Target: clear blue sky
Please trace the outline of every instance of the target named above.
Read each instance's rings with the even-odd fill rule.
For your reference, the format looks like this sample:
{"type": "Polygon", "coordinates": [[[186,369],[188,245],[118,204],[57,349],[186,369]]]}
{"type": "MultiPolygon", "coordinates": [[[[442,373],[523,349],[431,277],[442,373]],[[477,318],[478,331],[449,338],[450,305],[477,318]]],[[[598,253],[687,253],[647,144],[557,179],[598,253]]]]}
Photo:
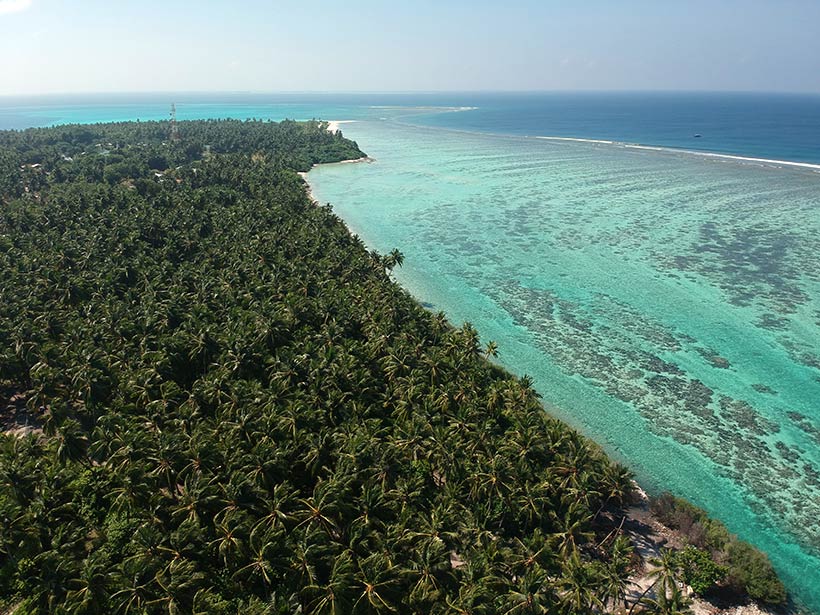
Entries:
{"type": "Polygon", "coordinates": [[[820,91],[820,0],[510,0],[316,1],[238,0],[0,0],[0,94],[124,91],[239,90],[270,91],[344,91],[604,89],[820,91]]]}

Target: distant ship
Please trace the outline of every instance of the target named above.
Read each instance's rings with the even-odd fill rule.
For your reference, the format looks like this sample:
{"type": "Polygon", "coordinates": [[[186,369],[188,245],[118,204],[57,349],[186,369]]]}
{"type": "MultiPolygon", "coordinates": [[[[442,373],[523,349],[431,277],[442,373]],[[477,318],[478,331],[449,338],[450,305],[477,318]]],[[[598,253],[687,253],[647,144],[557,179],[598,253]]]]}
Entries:
{"type": "Polygon", "coordinates": [[[703,136],[700,134],[693,134],[694,138],[700,138],[703,136]]]}

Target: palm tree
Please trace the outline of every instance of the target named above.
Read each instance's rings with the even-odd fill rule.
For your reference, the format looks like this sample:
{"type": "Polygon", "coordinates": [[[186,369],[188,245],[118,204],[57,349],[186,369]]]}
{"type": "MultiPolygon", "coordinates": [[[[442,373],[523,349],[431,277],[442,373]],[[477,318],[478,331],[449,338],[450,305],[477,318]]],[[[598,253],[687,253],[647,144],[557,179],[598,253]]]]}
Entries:
{"type": "Polygon", "coordinates": [[[581,559],[577,551],[573,551],[565,561],[563,568],[564,572],[559,581],[561,601],[569,614],[589,613],[596,607],[604,607],[601,598],[601,588],[603,584],[604,575],[598,562],[586,562],[581,559]]]}
{"type": "Polygon", "coordinates": [[[200,520],[207,517],[215,512],[217,497],[212,486],[205,481],[195,476],[185,480],[183,485],[177,485],[177,493],[171,508],[171,516],[183,520],[200,520]]]}
{"type": "Polygon", "coordinates": [[[88,438],[82,430],[80,423],[74,419],[66,419],[57,429],[57,456],[61,463],[66,463],[69,461],[79,461],[84,458],[88,445],[88,438]]]}
{"type": "Polygon", "coordinates": [[[631,471],[624,466],[618,463],[609,463],[604,466],[603,473],[599,480],[604,498],[593,518],[597,518],[600,513],[610,501],[614,501],[616,504],[621,505],[630,497],[634,490],[633,476],[631,471]]]}
{"type": "Polygon", "coordinates": [[[216,545],[219,558],[227,568],[233,563],[237,561],[244,550],[246,536],[245,532],[246,528],[239,522],[228,519],[225,522],[217,524],[215,528],[217,536],[215,540],[211,541],[210,545],[216,545]]]}
{"type": "Polygon", "coordinates": [[[302,592],[305,615],[346,615],[351,612],[353,600],[352,594],[355,583],[355,572],[354,555],[347,549],[333,559],[333,565],[326,583],[316,582],[306,585],[302,592]]]}
{"type": "Polygon", "coordinates": [[[248,542],[248,563],[237,569],[231,577],[236,580],[240,580],[251,586],[262,584],[266,589],[274,585],[275,573],[273,559],[275,554],[281,554],[281,532],[256,531],[251,533],[248,542]]]}
{"type": "Polygon", "coordinates": [[[494,358],[498,356],[498,345],[493,341],[489,341],[486,346],[484,352],[485,357],[490,358],[490,357],[494,358]]]}
{"type": "Polygon", "coordinates": [[[290,524],[294,519],[293,511],[297,508],[297,493],[288,482],[282,482],[273,486],[268,494],[263,497],[263,501],[260,506],[260,510],[261,514],[256,523],[254,529],[263,526],[271,530],[276,530],[281,529],[290,524]]]}
{"type": "Polygon", "coordinates": [[[523,488],[517,491],[513,504],[513,509],[516,511],[520,527],[525,530],[536,528],[541,525],[550,504],[548,493],[543,484],[526,484],[523,488]]]}
{"type": "Polygon", "coordinates": [[[104,613],[107,602],[110,579],[108,563],[99,552],[94,552],[88,558],[77,576],[69,580],[68,584],[70,588],[66,594],[65,606],[68,611],[86,613],[104,613]]]}
{"type": "Polygon", "coordinates": [[[678,579],[679,569],[674,550],[663,548],[660,552],[660,558],[653,558],[648,562],[654,567],[647,575],[652,581],[630,608],[629,615],[632,615],[633,610],[638,603],[643,603],[648,593],[654,589],[659,600],[664,601],[669,594],[673,594],[678,588],[678,579]]]}
{"type": "Polygon", "coordinates": [[[404,257],[402,253],[397,249],[393,249],[388,255],[384,256],[382,260],[383,266],[387,271],[391,271],[396,266],[401,267],[404,261],[404,257]]]}
{"type": "Polygon", "coordinates": [[[551,511],[553,522],[557,529],[555,536],[559,544],[559,551],[564,557],[568,557],[577,552],[578,544],[589,540],[594,534],[588,529],[592,517],[587,508],[580,501],[572,501],[561,514],[551,511]]]}
{"type": "Polygon", "coordinates": [[[74,576],[73,571],[65,569],[73,563],[55,550],[46,550],[32,557],[31,563],[24,572],[25,576],[21,579],[25,588],[24,611],[26,607],[32,612],[53,612],[59,604],[63,602],[69,588],[68,583],[69,579],[74,576]]]}
{"type": "Polygon", "coordinates": [[[691,612],[690,606],[691,600],[684,595],[677,584],[672,584],[670,592],[661,591],[654,599],[646,597],[642,600],[642,604],[648,612],[659,615],[685,615],[691,612]]]}
{"type": "Polygon", "coordinates": [[[602,599],[605,605],[610,603],[614,609],[616,605],[624,601],[629,583],[629,567],[633,551],[634,550],[628,538],[624,536],[618,536],[613,543],[610,553],[610,560],[605,564],[602,585],[602,599]]]}
{"type": "Polygon", "coordinates": [[[413,554],[408,564],[408,575],[414,579],[408,598],[410,602],[417,609],[426,607],[428,609],[440,601],[446,588],[454,583],[449,551],[446,545],[442,542],[432,542],[413,554]]]}
{"type": "Polygon", "coordinates": [[[546,572],[536,565],[529,569],[522,576],[514,578],[509,592],[499,598],[499,608],[498,612],[504,615],[544,615],[556,613],[559,600],[552,582],[546,572]]]}
{"type": "Polygon", "coordinates": [[[679,567],[675,551],[665,548],[660,550],[660,558],[654,558],[650,560],[650,564],[656,568],[647,575],[656,581],[660,587],[660,593],[666,593],[670,592],[678,586],[679,567]]]}
{"type": "Polygon", "coordinates": [[[336,518],[339,512],[339,501],[335,498],[335,494],[332,489],[325,487],[328,483],[319,483],[314,491],[314,497],[299,499],[300,508],[294,512],[294,516],[299,522],[295,528],[299,528],[306,525],[311,526],[318,526],[330,536],[336,539],[340,538],[340,530],[336,518]]]}
{"type": "Polygon", "coordinates": [[[132,570],[130,565],[125,564],[114,572],[112,576],[116,586],[122,588],[111,595],[111,601],[115,612],[125,615],[145,613],[149,602],[154,596],[151,577],[146,578],[139,570],[132,570]]]}
{"type": "Polygon", "coordinates": [[[355,581],[359,588],[359,594],[353,605],[352,613],[383,613],[396,611],[397,607],[399,582],[401,573],[397,566],[393,565],[387,557],[380,553],[376,553],[358,562],[358,569],[354,575],[355,581]]]}
{"type": "Polygon", "coordinates": [[[158,587],[157,597],[145,603],[151,611],[159,607],[161,611],[176,615],[189,612],[195,596],[205,579],[204,573],[198,571],[196,565],[193,561],[183,558],[175,558],[161,573],[156,575],[155,579],[158,587]]]}
{"type": "Polygon", "coordinates": [[[556,555],[550,548],[548,538],[544,536],[540,529],[536,529],[524,540],[517,537],[512,540],[511,546],[517,555],[515,559],[511,564],[511,569],[517,575],[522,573],[536,566],[547,571],[554,570],[557,564],[556,555]]]}

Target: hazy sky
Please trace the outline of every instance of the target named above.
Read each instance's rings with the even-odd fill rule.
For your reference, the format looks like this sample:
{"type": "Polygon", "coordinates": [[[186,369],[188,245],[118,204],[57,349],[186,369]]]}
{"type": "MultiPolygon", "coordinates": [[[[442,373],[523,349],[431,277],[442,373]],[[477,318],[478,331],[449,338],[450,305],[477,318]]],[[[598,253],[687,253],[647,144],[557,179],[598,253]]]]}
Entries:
{"type": "Polygon", "coordinates": [[[434,0],[392,1],[360,0],[267,1],[259,0],[0,0],[0,94],[124,91],[241,90],[260,91],[638,89],[820,91],[820,0],[434,0]]]}

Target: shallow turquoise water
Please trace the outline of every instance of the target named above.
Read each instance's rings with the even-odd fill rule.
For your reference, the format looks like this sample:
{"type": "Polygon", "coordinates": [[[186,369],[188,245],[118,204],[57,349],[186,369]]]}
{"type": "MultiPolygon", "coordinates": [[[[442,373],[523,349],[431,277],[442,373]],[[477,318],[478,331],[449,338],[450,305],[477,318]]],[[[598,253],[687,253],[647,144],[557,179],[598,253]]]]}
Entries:
{"type": "Polygon", "coordinates": [[[672,151],[635,150],[618,146],[483,135],[404,125],[389,121],[363,121],[342,126],[376,161],[372,163],[329,165],[314,169],[308,176],[318,199],[331,202],[355,233],[381,252],[398,246],[407,259],[396,277],[420,299],[456,321],[471,320],[485,339],[499,342],[501,362],[516,373],[529,373],[552,411],[593,438],[635,470],[640,481],[653,490],[667,489],[692,500],[726,522],[732,531],[765,549],[799,600],[820,613],[820,252],[820,173],[700,157],[672,151]]]}

